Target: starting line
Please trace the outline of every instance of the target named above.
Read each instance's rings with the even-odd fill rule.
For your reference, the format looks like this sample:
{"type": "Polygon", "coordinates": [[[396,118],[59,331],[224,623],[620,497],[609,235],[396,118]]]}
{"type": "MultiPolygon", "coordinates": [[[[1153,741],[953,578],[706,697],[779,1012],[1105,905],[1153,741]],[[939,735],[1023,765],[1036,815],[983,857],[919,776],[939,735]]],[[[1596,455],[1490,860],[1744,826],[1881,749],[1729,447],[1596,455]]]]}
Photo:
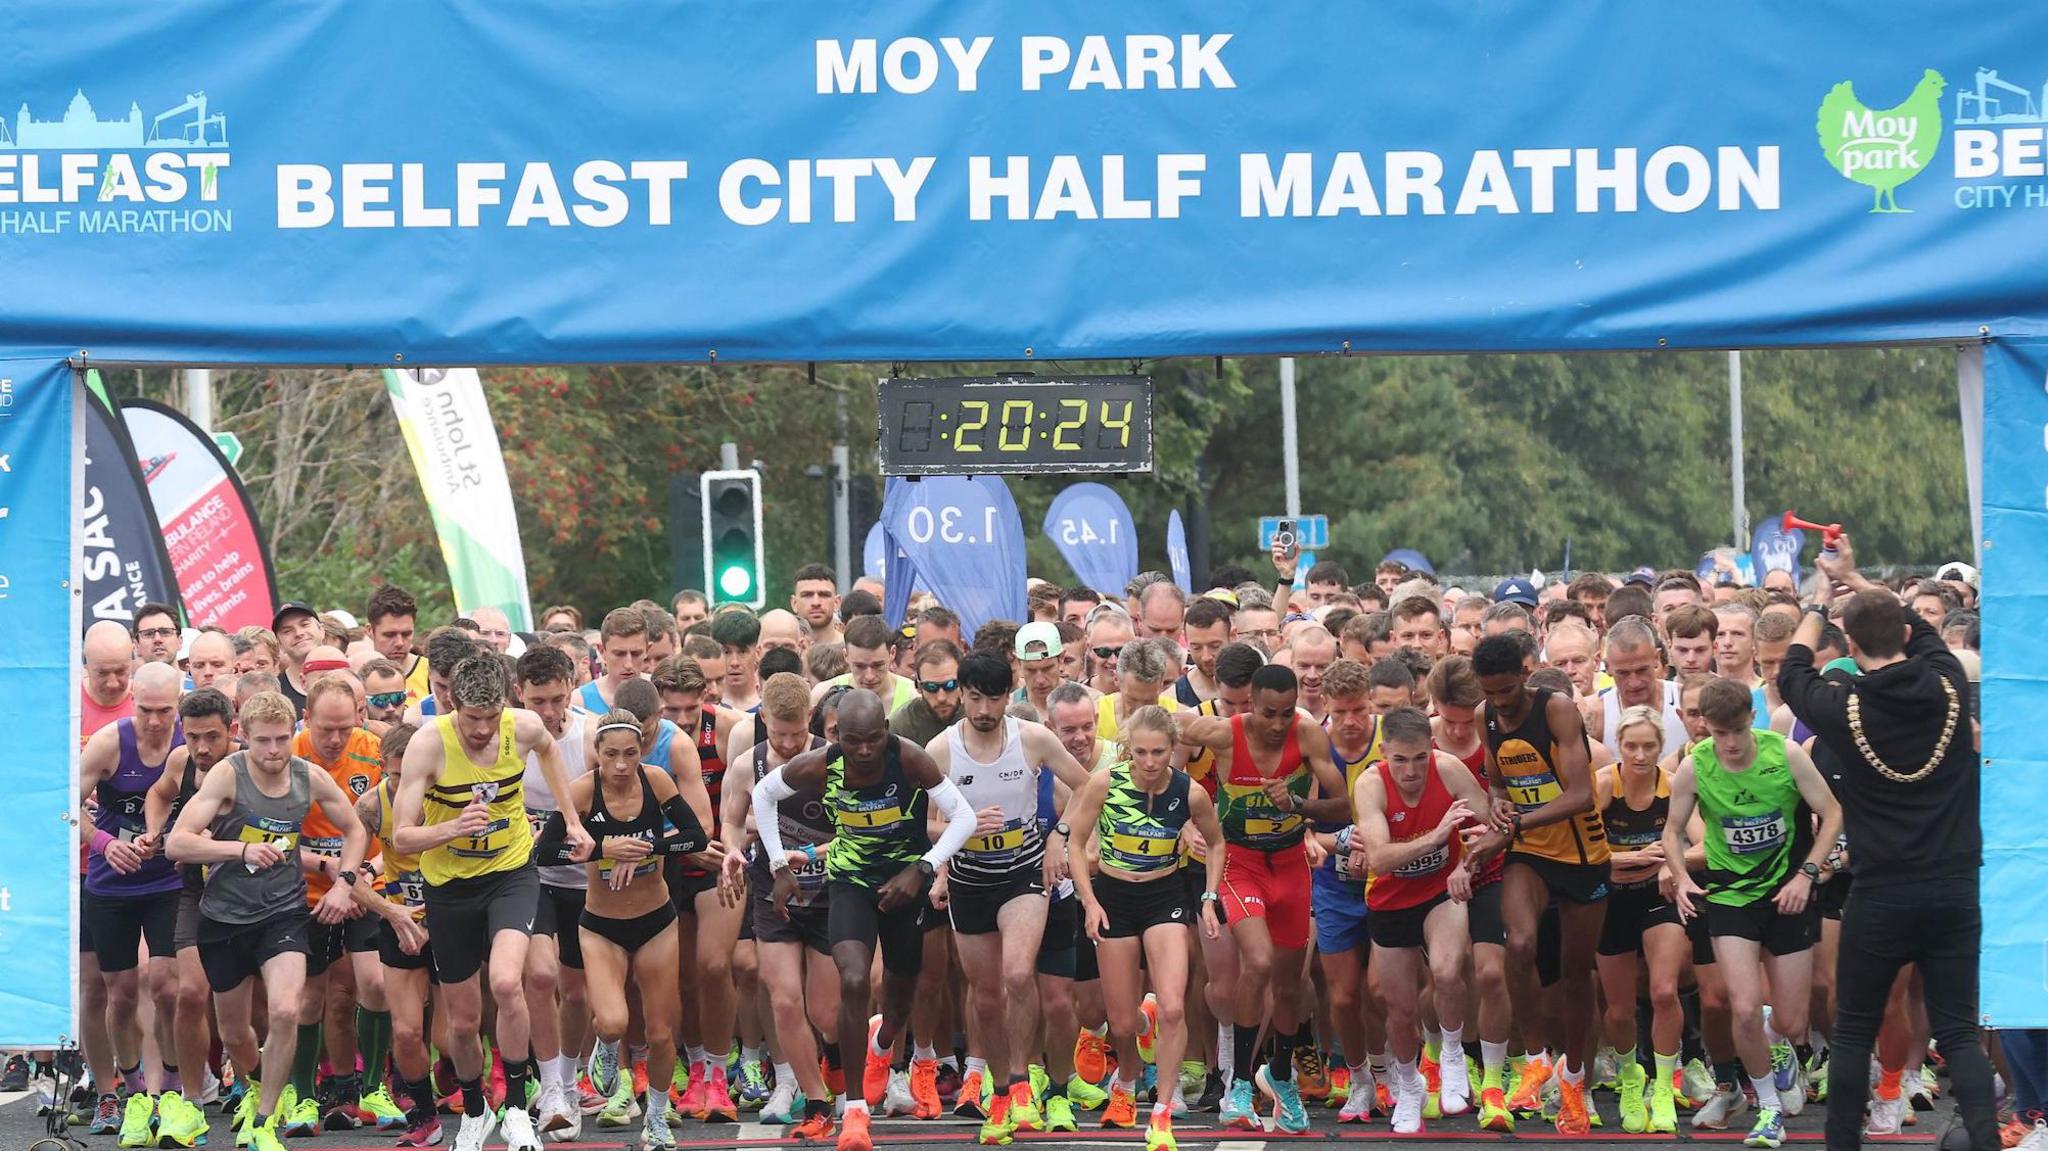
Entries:
{"type": "MultiPolygon", "coordinates": [[[[1473,1131],[1426,1132],[1418,1136],[1394,1137],[1382,1127],[1324,1130],[1297,1133],[1260,1132],[1177,1126],[1174,1131],[1179,1143],[1213,1146],[1214,1151],[1265,1151],[1271,1143],[1307,1143],[1370,1144],[1393,1147],[1454,1143],[1557,1143],[1575,1145],[1685,1142],[1740,1145],[1744,1132],[1685,1132],[1676,1136],[1596,1131],[1585,1137],[1567,1136],[1548,1131],[1514,1135],[1473,1131]]],[[[970,1122],[949,1130],[925,1120],[912,1127],[889,1128],[878,1122],[872,1132],[876,1146],[975,1145],[977,1138],[970,1122]]],[[[1012,1146],[1027,1144],[1049,1148],[1065,1147],[1142,1146],[1145,1132],[1138,1130],[1018,1133],[1012,1146]]],[[[736,1131],[735,1137],[716,1139],[677,1139],[676,1151],[801,1146],[794,1139],[736,1131]]],[[[638,1127],[619,1130],[618,1138],[545,1144],[552,1151],[608,1151],[638,1144],[638,1127]]],[[[1935,1142],[1935,1132],[1921,1134],[1865,1137],[1865,1143],[1900,1146],[1929,1145],[1935,1142]]],[[[318,1151],[391,1151],[391,1141],[335,1144],[322,1139],[318,1151]]],[[[1787,1132],[1786,1143],[1819,1145],[1826,1141],[1820,1131],[1787,1132]]]]}

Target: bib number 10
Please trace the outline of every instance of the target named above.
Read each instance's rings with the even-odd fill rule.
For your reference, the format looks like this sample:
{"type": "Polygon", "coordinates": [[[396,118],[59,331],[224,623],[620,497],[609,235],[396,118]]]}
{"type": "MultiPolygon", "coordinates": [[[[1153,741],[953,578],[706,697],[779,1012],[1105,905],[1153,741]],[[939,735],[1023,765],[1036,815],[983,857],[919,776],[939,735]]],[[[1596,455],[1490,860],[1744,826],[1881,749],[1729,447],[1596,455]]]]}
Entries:
{"type": "Polygon", "coordinates": [[[995,540],[997,509],[993,506],[984,506],[980,535],[973,534],[971,523],[965,531],[961,522],[967,518],[963,509],[951,506],[938,507],[918,506],[911,508],[906,517],[906,527],[912,542],[921,545],[930,544],[935,538],[943,543],[952,544],[989,542],[995,540]]]}

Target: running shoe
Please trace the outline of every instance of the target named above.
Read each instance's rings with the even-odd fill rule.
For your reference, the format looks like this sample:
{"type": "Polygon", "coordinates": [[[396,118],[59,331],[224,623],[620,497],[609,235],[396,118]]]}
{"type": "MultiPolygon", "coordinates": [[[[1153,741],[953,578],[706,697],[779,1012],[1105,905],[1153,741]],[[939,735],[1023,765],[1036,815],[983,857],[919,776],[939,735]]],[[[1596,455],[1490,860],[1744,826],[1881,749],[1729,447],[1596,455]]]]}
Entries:
{"type": "Polygon", "coordinates": [[[1006,1092],[995,1096],[989,1106],[987,1117],[979,1129],[977,1140],[981,1145],[994,1146],[1006,1145],[1012,1142],[1015,1128],[1009,1121],[1010,1097],[1006,1092]]]}
{"type": "Polygon", "coordinates": [[[1918,1075],[1908,1074],[1905,1078],[1907,1100],[1913,1112],[1927,1112],[1934,1109],[1934,1100],[1940,1094],[1935,1072],[1931,1065],[1923,1065],[1918,1075]]]}
{"type": "Polygon", "coordinates": [[[1749,1104],[1745,1095],[1738,1087],[1730,1086],[1717,1086],[1713,1096],[1694,1113],[1693,1125],[1696,1130],[1727,1130],[1732,1120],[1748,1110],[1749,1104]]]}
{"type": "Polygon", "coordinates": [[[958,1117],[974,1119],[986,1119],[987,1112],[983,1104],[983,1096],[987,1089],[987,1073],[978,1067],[967,1072],[957,1093],[953,1114],[958,1117]]]}
{"type": "Polygon", "coordinates": [[[1440,1119],[1443,1115],[1439,1100],[1441,1068],[1437,1061],[1429,1056],[1425,1047],[1419,1059],[1419,1072],[1423,1080],[1425,1093],[1422,1116],[1426,1120],[1440,1119]]]}
{"type": "Polygon", "coordinates": [[[1677,1110],[1675,1094],[1672,1083],[1668,1080],[1662,1079],[1651,1085],[1647,1108],[1646,1131],[1650,1133],[1673,1134],[1677,1131],[1677,1110]]]}
{"type": "Polygon", "coordinates": [[[803,1114],[803,1105],[799,1101],[802,1095],[791,1083],[782,1082],[776,1084],[759,1113],[760,1123],[776,1125],[795,1125],[803,1114]]]}
{"type": "Polygon", "coordinates": [[[1696,1110],[1710,1100],[1715,1094],[1716,1084],[1712,1073],[1701,1059],[1695,1058],[1686,1063],[1674,1079],[1674,1093],[1676,1105],[1688,1110],[1696,1110]]]}
{"type": "MultiPolygon", "coordinates": [[[[950,1058],[939,1062],[936,1075],[935,1086],[943,1110],[950,1107],[957,1098],[963,1074],[950,1058]]],[[[832,1078],[828,1074],[827,1081],[829,1087],[832,1083],[832,1078]]]]}
{"type": "Polygon", "coordinates": [[[816,1113],[807,1113],[791,1130],[791,1137],[798,1141],[817,1143],[833,1139],[836,1133],[836,1127],[829,1105],[816,1113]]]}
{"type": "Polygon", "coordinates": [[[1868,1106],[1864,1131],[1866,1135],[1895,1135],[1900,1133],[1909,1115],[1909,1105],[1899,1085],[1895,1083],[1888,1085],[1880,1081],[1874,1090],[1872,1098],[1868,1106]]]}
{"type": "Polygon", "coordinates": [[[279,1137],[274,1115],[271,1122],[255,1128],[251,1133],[247,1146],[253,1151],[284,1151],[284,1145],[279,1137]]]}
{"type": "Polygon", "coordinates": [[[1781,1094],[1789,1090],[1793,1086],[1795,1069],[1797,1065],[1796,1054],[1790,1042],[1777,1042],[1769,1045],[1769,1050],[1774,1086],[1781,1094]]]}
{"type": "Polygon", "coordinates": [[[118,1131],[117,1146],[124,1148],[138,1148],[152,1145],[157,1110],[155,1098],[142,1091],[137,1091],[130,1094],[122,1107],[122,1116],[118,1131]]]}
{"type": "Polygon", "coordinates": [[[1561,1135],[1581,1137],[1588,1135],[1591,1130],[1585,1084],[1566,1082],[1559,1078],[1559,1106],[1555,1124],[1557,1132],[1561,1135]]]}
{"type": "Polygon", "coordinates": [[[157,1145],[191,1148],[203,1145],[208,1131],[208,1117],[201,1108],[185,1099],[180,1092],[165,1092],[158,1101],[157,1145]]]}
{"type": "Polygon", "coordinates": [[[669,1123],[668,1104],[665,1092],[651,1092],[647,1097],[649,1102],[645,1109],[643,1128],[640,1144],[641,1151],[674,1151],[676,1145],[674,1135],[669,1123]]]}
{"type": "Polygon", "coordinates": [[[236,1133],[236,1146],[247,1146],[253,1134],[254,1119],[260,1096],[260,1086],[252,1080],[242,1078],[237,1081],[236,1087],[242,1089],[242,1093],[231,1112],[231,1129],[236,1133]]]}
{"type": "Polygon", "coordinates": [[[1136,1126],[1135,1098],[1122,1081],[1112,1083],[1107,1104],[1104,1110],[1100,1124],[1104,1128],[1117,1128],[1128,1129],[1136,1126]]]}
{"type": "Polygon", "coordinates": [[[1159,1027],[1156,995],[1148,992],[1141,1003],[1141,1014],[1143,1021],[1136,1040],[1136,1044],[1142,1061],[1149,1065],[1156,1064],[1156,1045],[1159,1027]]]}
{"type": "Polygon", "coordinates": [[[1619,1086],[1620,1067],[1618,1053],[1610,1047],[1603,1044],[1597,1050],[1591,1068],[1591,1086],[1597,1090],[1617,1090],[1619,1086]]]}
{"type": "Polygon", "coordinates": [[[738,1121],[738,1110],[732,1096],[724,1066],[715,1064],[709,1067],[702,1098],[702,1110],[694,1117],[701,1121],[713,1123],[733,1123],[738,1121]]]}
{"type": "Polygon", "coordinates": [[[1044,1129],[1051,1132],[1074,1132],[1078,1129],[1073,1105],[1065,1094],[1056,1093],[1046,1096],[1044,1110],[1044,1129]]]}
{"type": "Polygon", "coordinates": [[[1188,1060],[1184,1059],[1181,1064],[1178,1080],[1178,1093],[1198,1098],[1204,1089],[1207,1072],[1206,1065],[1198,1060],[1188,1060]]]}
{"type": "Polygon", "coordinates": [[[1800,1114],[1804,1107],[1807,1097],[1807,1082],[1805,1068],[1795,1058],[1792,1069],[1792,1081],[1790,1086],[1779,1090],[1780,1108],[1785,1118],[1794,1117],[1800,1114]]]}
{"type": "Polygon", "coordinates": [[[1091,1085],[1103,1083],[1108,1073],[1108,1058],[1109,1046],[1105,1037],[1083,1028],[1078,1034],[1074,1048],[1073,1059],[1076,1074],[1091,1085]]]}
{"type": "Polygon", "coordinates": [[[1505,1091],[1499,1087],[1486,1087],[1481,1090],[1478,1124],[1481,1129],[1509,1133],[1514,1131],[1515,1117],[1507,1106],[1505,1091]]]}
{"type": "Polygon", "coordinates": [[[459,1123],[454,1144],[454,1151],[483,1151],[484,1145],[495,1128],[495,1120],[488,1110],[485,1114],[475,1116],[463,1115],[459,1123]]]}
{"type": "Polygon", "coordinates": [[[1339,1124],[1368,1122],[1371,1117],[1372,1094],[1368,1089],[1347,1094],[1337,1118],[1339,1124]]]}
{"type": "Polygon", "coordinates": [[[1826,1103],[1828,1090],[1829,1050],[1823,1047],[1813,1057],[1806,1067],[1809,1084],[1809,1096],[1814,1103],[1826,1103]]]}
{"type": "Polygon", "coordinates": [[[1178,1151],[1178,1145],[1173,1132],[1170,1116],[1155,1113],[1148,1124],[1145,1143],[1146,1151],[1178,1151]]]}
{"type": "Polygon", "coordinates": [[[1206,1074],[1204,1082],[1193,1105],[1194,1110],[1206,1113],[1215,1113],[1220,1107],[1225,1089],[1224,1078],[1220,1073],[1212,1071],[1206,1074]]]}
{"type": "Polygon", "coordinates": [[[1108,1099],[1108,1092],[1085,1079],[1077,1072],[1068,1078],[1064,1093],[1073,1106],[1085,1111],[1097,1110],[1103,1107],[1108,1099]]]}
{"type": "Polygon", "coordinates": [[[377,1131],[386,1132],[405,1129],[407,1122],[405,1113],[397,1107],[391,1096],[387,1085],[379,1083],[374,1091],[359,1097],[357,1106],[360,1112],[377,1131]]]}
{"type": "Polygon", "coordinates": [[[1764,1108],[1759,1110],[1756,1120],[1744,1141],[1746,1147],[1775,1149],[1781,1146],[1785,1138],[1785,1129],[1779,1110],[1772,1108],[1764,1108]]]}
{"type": "MultiPolygon", "coordinates": [[[[870,1108],[879,1106],[888,1086],[890,1069],[887,1053],[877,1054],[874,1049],[883,1020],[881,1014],[871,1016],[868,1029],[868,1041],[863,1073],[863,1096],[870,1108]]],[[[847,1136],[843,1130],[841,1136],[842,1142],[847,1136]]],[[[862,1138],[867,1138],[867,1132],[863,1129],[862,1138]]]]}
{"type": "Polygon", "coordinates": [[[1424,1128],[1424,1104],[1427,1092],[1426,1084],[1418,1073],[1410,1080],[1403,1083],[1397,1075],[1394,1087],[1394,1101],[1391,1120],[1391,1131],[1398,1135],[1412,1135],[1420,1133],[1424,1128]]]}
{"type": "Polygon", "coordinates": [[[5,1064],[4,1071],[0,1071],[0,1092],[19,1092],[28,1090],[30,1074],[30,1066],[25,1056],[17,1053],[8,1057],[5,1064]]]}
{"type": "Polygon", "coordinates": [[[1472,1109],[1472,1082],[1468,1065],[1458,1052],[1453,1052],[1452,1057],[1441,1064],[1437,1094],[1440,1113],[1444,1116],[1456,1116],[1465,1114],[1472,1109]]]}
{"type": "Polygon", "coordinates": [[[286,1138],[312,1137],[319,1131],[322,1120],[322,1111],[316,1098],[302,1098],[297,1095],[295,1088],[288,1084],[280,1098],[277,1113],[279,1133],[286,1138]]]}
{"type": "Polygon", "coordinates": [[[939,1065],[936,1059],[912,1059],[909,1072],[909,1086],[914,1105],[914,1117],[921,1120],[937,1119],[943,1112],[937,1082],[939,1065]]]}
{"type": "Polygon", "coordinates": [[[402,1148],[426,1148],[440,1145],[443,1138],[443,1129],[439,1116],[431,1111],[427,1111],[419,1121],[410,1123],[396,1145],[402,1148]]]}
{"type": "Polygon", "coordinates": [[[339,1131],[359,1129],[364,1123],[357,1108],[361,1093],[359,1076],[330,1077],[323,1085],[323,1097],[320,1102],[323,1129],[339,1131]]]}
{"type": "Polygon", "coordinates": [[[1253,1084],[1247,1079],[1237,1078],[1232,1081],[1221,1105],[1219,1127],[1258,1130],[1262,1126],[1254,1109],[1253,1084]]]}
{"type": "Polygon", "coordinates": [[[1028,1079],[1013,1085],[1008,1094],[1009,1099],[1008,1118],[1012,1131],[1035,1132],[1044,1129],[1044,1118],[1039,1109],[1030,1083],[1028,1079]]]}
{"type": "Polygon", "coordinates": [[[1275,1080],[1269,1073],[1269,1068],[1262,1063],[1255,1072],[1254,1079],[1261,1093],[1272,1100],[1275,1130],[1285,1133],[1299,1133],[1309,1130],[1310,1122],[1297,1085],[1291,1079],[1275,1080]]]}
{"type": "Polygon", "coordinates": [[[1349,1100],[1350,1068],[1340,1059],[1330,1061],[1328,1072],[1330,1083],[1328,1094],[1325,1098],[1326,1105],[1340,1106],[1349,1100]]]}
{"type": "Polygon", "coordinates": [[[1646,1076],[1639,1062],[1632,1061],[1618,1070],[1620,1122],[1623,1130],[1630,1133],[1641,1133],[1647,1130],[1649,1119],[1645,1096],[1646,1076]]]}
{"type": "Polygon", "coordinates": [[[1519,1114],[1532,1115],[1541,1112],[1543,1090],[1552,1077],[1553,1070],[1548,1060],[1540,1056],[1529,1056],[1523,1061],[1518,1082],[1508,1101],[1509,1109],[1519,1114]]]}
{"type": "Polygon", "coordinates": [[[1322,1102],[1331,1096],[1331,1073],[1320,1050],[1312,1044],[1296,1047],[1292,1058],[1294,1074],[1293,1080],[1303,1100],[1322,1102]]]}
{"type": "Polygon", "coordinates": [[[739,1107],[748,1110],[759,1110],[773,1092],[760,1060],[742,1060],[739,1066],[738,1091],[735,1101],[739,1107]]]}
{"type": "Polygon", "coordinates": [[[882,1104],[882,1114],[886,1117],[914,1117],[919,1109],[911,1090],[908,1070],[892,1070],[887,1083],[882,1104]]]}
{"type": "MultiPolygon", "coordinates": [[[[709,1078],[702,1061],[688,1064],[687,1069],[679,1063],[675,1075],[684,1079],[681,1095],[672,1098],[677,1114],[702,1121],[707,1115],[709,1078]]],[[[636,1064],[634,1077],[637,1088],[633,1093],[637,1095],[644,1095],[646,1089],[640,1067],[636,1064]]]]}
{"type": "Polygon", "coordinates": [[[856,1109],[849,1107],[841,1121],[835,1151],[873,1151],[873,1143],[870,1131],[870,1116],[865,1108],[856,1109]]]}
{"type": "Polygon", "coordinates": [[[107,1093],[99,1096],[88,1130],[89,1134],[97,1135],[115,1133],[119,1131],[123,1123],[123,1110],[121,1101],[115,1094],[107,1093]]]}
{"type": "Polygon", "coordinates": [[[584,1115],[593,1115],[604,1108],[608,1101],[608,1096],[599,1092],[588,1074],[578,1075],[575,1085],[575,1099],[578,1110],[584,1115]]]}
{"type": "Polygon", "coordinates": [[[641,1108],[631,1090],[630,1080],[621,1074],[612,1094],[597,1114],[597,1127],[607,1129],[618,1129],[628,1127],[632,1121],[640,1116],[641,1108]]]}
{"type": "MultiPolygon", "coordinates": [[[[541,1143],[530,1116],[523,1106],[514,1104],[503,1107],[498,1116],[499,1129],[507,1151],[542,1151],[541,1143]]],[[[660,1128],[666,1132],[666,1123],[660,1123],[660,1128]]]]}
{"type": "Polygon", "coordinates": [[[591,1053],[586,1077],[593,1091],[602,1098],[609,1099],[616,1090],[620,1073],[619,1051],[617,1045],[607,1045],[599,1041],[591,1053]]]}

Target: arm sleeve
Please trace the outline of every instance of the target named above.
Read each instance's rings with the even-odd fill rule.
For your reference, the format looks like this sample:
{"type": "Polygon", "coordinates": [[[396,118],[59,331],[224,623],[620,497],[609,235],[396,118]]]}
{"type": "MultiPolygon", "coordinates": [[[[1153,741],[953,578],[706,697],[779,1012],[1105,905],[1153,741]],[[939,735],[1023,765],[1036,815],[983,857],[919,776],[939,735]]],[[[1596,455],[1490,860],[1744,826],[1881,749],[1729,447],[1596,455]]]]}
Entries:
{"type": "Polygon", "coordinates": [[[654,844],[654,854],[685,855],[703,851],[708,843],[708,837],[691,807],[680,795],[673,795],[663,805],[663,813],[675,829],[674,833],[660,837],[654,844]]]}
{"type": "MultiPolygon", "coordinates": [[[[534,857],[537,864],[545,866],[563,866],[574,865],[577,861],[570,858],[570,849],[566,842],[566,823],[561,813],[557,811],[550,815],[535,846],[534,857]]],[[[602,852],[602,840],[598,840],[590,859],[600,858],[602,852]]]]}
{"type": "Polygon", "coordinates": [[[944,864],[963,846],[972,833],[976,820],[975,812],[964,795],[950,778],[946,778],[933,788],[928,789],[928,794],[947,820],[946,830],[923,858],[935,868],[944,864]]]}
{"type": "Polygon", "coordinates": [[[782,768],[778,767],[757,782],[752,789],[752,804],[755,815],[756,831],[763,855],[772,873],[787,869],[787,860],[781,839],[777,807],[781,801],[794,795],[795,791],[785,782],[782,768]]]}

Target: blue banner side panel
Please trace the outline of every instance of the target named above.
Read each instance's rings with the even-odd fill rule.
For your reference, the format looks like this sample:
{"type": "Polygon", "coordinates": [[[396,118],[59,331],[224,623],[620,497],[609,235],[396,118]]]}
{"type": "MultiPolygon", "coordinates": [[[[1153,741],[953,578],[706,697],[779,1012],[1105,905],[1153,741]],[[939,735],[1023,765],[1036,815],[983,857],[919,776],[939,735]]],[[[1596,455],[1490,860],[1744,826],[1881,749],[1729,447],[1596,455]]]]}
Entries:
{"type": "Polygon", "coordinates": [[[241,0],[12,0],[1,8],[0,265],[8,286],[0,346],[47,346],[53,332],[100,361],[470,363],[996,360],[1328,352],[1774,346],[2042,333],[2048,288],[2038,266],[2040,213],[2048,201],[2040,106],[2048,6],[1957,7],[1945,0],[1718,4],[1449,0],[1388,4],[942,0],[645,0],[641,3],[321,0],[251,9],[241,0]]]}
{"type": "Polygon", "coordinates": [[[72,902],[78,886],[76,842],[66,816],[73,808],[76,716],[72,567],[75,381],[73,371],[63,362],[0,360],[0,730],[8,733],[8,754],[0,757],[0,789],[10,806],[5,852],[0,852],[0,1037],[0,1049],[54,1046],[60,1038],[77,1039],[72,1019],[73,964],[76,952],[72,902]]]}
{"type": "Polygon", "coordinates": [[[1985,354],[1984,508],[1982,646],[1983,827],[1985,843],[1982,902],[1985,912],[1982,964],[1982,1013],[1997,1027],[2048,1027],[2048,851],[2040,820],[2015,815],[2038,810],[2048,761],[2039,733],[2039,717],[2048,714],[2048,669],[2041,660],[2040,640],[2048,628],[2048,482],[2048,340],[1992,342],[1985,354]]]}

